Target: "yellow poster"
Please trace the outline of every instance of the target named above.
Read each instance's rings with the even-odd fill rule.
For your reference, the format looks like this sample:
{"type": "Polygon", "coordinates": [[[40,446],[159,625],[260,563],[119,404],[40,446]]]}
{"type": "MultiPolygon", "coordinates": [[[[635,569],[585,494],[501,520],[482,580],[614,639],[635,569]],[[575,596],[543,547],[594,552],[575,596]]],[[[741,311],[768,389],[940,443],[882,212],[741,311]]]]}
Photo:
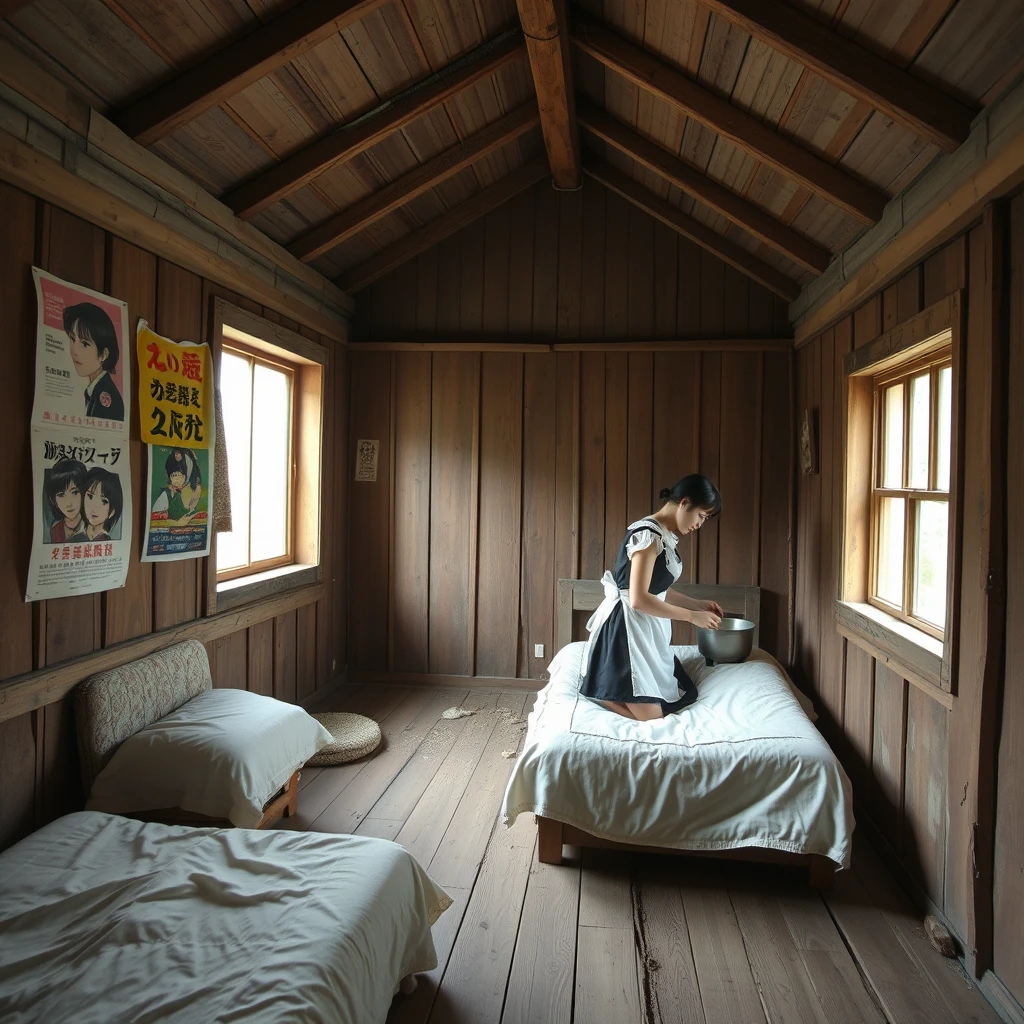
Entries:
{"type": "Polygon", "coordinates": [[[174,342],[153,332],[146,321],[140,319],[137,328],[137,345],[139,369],[139,399],[141,440],[148,444],[192,448],[210,448],[214,430],[212,363],[208,346],[186,342],[174,342]]]}

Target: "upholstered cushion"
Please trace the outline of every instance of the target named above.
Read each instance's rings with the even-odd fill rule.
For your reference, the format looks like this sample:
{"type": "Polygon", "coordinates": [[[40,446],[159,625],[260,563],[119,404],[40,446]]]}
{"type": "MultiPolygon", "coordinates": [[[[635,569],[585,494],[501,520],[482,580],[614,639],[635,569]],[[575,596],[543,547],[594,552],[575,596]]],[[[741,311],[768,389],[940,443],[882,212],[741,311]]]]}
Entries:
{"type": "Polygon", "coordinates": [[[116,813],[130,813],[173,808],[232,821],[236,826],[254,828],[263,817],[263,807],[308,759],[332,740],[331,734],[300,707],[240,689],[216,689],[203,692],[175,711],[125,740],[95,779],[86,809],[116,813]]]}
{"type": "Polygon", "coordinates": [[[111,670],[92,676],[77,687],[74,694],[75,718],[84,791],[89,794],[93,782],[122,742],[142,729],[175,710],[200,693],[213,687],[206,649],[197,640],[183,642],[111,670]]]}

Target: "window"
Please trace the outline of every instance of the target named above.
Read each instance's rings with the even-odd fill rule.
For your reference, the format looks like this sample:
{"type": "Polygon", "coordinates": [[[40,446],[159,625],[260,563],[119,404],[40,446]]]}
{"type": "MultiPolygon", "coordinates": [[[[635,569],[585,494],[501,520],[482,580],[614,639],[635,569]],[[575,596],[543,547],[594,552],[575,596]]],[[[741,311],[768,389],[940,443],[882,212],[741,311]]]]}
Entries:
{"type": "Polygon", "coordinates": [[[916,683],[956,694],[959,571],[962,553],[957,539],[963,454],[961,423],[964,394],[961,364],[963,303],[958,291],[845,355],[846,421],[842,535],[842,576],[834,607],[837,629],[843,636],[916,683]]]}
{"type": "Polygon", "coordinates": [[[295,468],[293,458],[294,368],[232,342],[224,341],[221,354],[220,384],[232,501],[232,531],[217,536],[217,574],[223,580],[291,563],[294,544],[292,534],[294,519],[291,506],[295,468]]]}
{"type": "Polygon", "coordinates": [[[214,305],[217,368],[230,487],[232,530],[216,534],[213,556],[216,568],[207,591],[207,614],[251,599],[320,580],[320,497],[324,371],[328,363],[328,350],[320,344],[217,298],[214,305]]]}
{"type": "Polygon", "coordinates": [[[874,377],[875,440],[873,447],[872,497],[872,584],[869,602],[941,640],[946,622],[950,470],[952,416],[952,368],[949,348],[874,377]]]}

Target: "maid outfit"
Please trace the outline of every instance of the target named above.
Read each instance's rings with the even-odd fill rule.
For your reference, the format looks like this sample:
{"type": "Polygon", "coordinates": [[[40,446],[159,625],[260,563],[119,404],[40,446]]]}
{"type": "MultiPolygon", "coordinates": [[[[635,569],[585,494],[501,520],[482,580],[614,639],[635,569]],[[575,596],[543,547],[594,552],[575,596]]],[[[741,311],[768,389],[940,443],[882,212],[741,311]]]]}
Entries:
{"type": "Polygon", "coordinates": [[[698,695],[697,688],[671,650],[671,620],[632,609],[629,599],[630,560],[637,551],[654,546],[657,552],[648,592],[664,600],[668,588],[681,576],[682,564],[677,551],[677,536],[652,518],[644,518],[630,525],[618,553],[614,571],[605,571],[602,581],[605,597],[587,624],[589,636],[583,655],[580,693],[594,700],[627,703],[659,703],[667,715],[694,702],[698,695]]]}

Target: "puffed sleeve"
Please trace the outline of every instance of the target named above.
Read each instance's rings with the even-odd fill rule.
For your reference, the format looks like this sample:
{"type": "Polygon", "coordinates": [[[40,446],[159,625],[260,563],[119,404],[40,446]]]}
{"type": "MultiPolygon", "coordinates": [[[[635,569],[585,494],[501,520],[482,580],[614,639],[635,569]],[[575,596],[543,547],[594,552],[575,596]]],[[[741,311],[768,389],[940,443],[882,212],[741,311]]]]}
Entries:
{"type": "Polygon", "coordinates": [[[643,529],[637,531],[630,536],[626,544],[626,550],[627,558],[631,559],[636,552],[654,546],[657,554],[661,553],[664,549],[663,537],[655,530],[649,529],[643,529]]]}

